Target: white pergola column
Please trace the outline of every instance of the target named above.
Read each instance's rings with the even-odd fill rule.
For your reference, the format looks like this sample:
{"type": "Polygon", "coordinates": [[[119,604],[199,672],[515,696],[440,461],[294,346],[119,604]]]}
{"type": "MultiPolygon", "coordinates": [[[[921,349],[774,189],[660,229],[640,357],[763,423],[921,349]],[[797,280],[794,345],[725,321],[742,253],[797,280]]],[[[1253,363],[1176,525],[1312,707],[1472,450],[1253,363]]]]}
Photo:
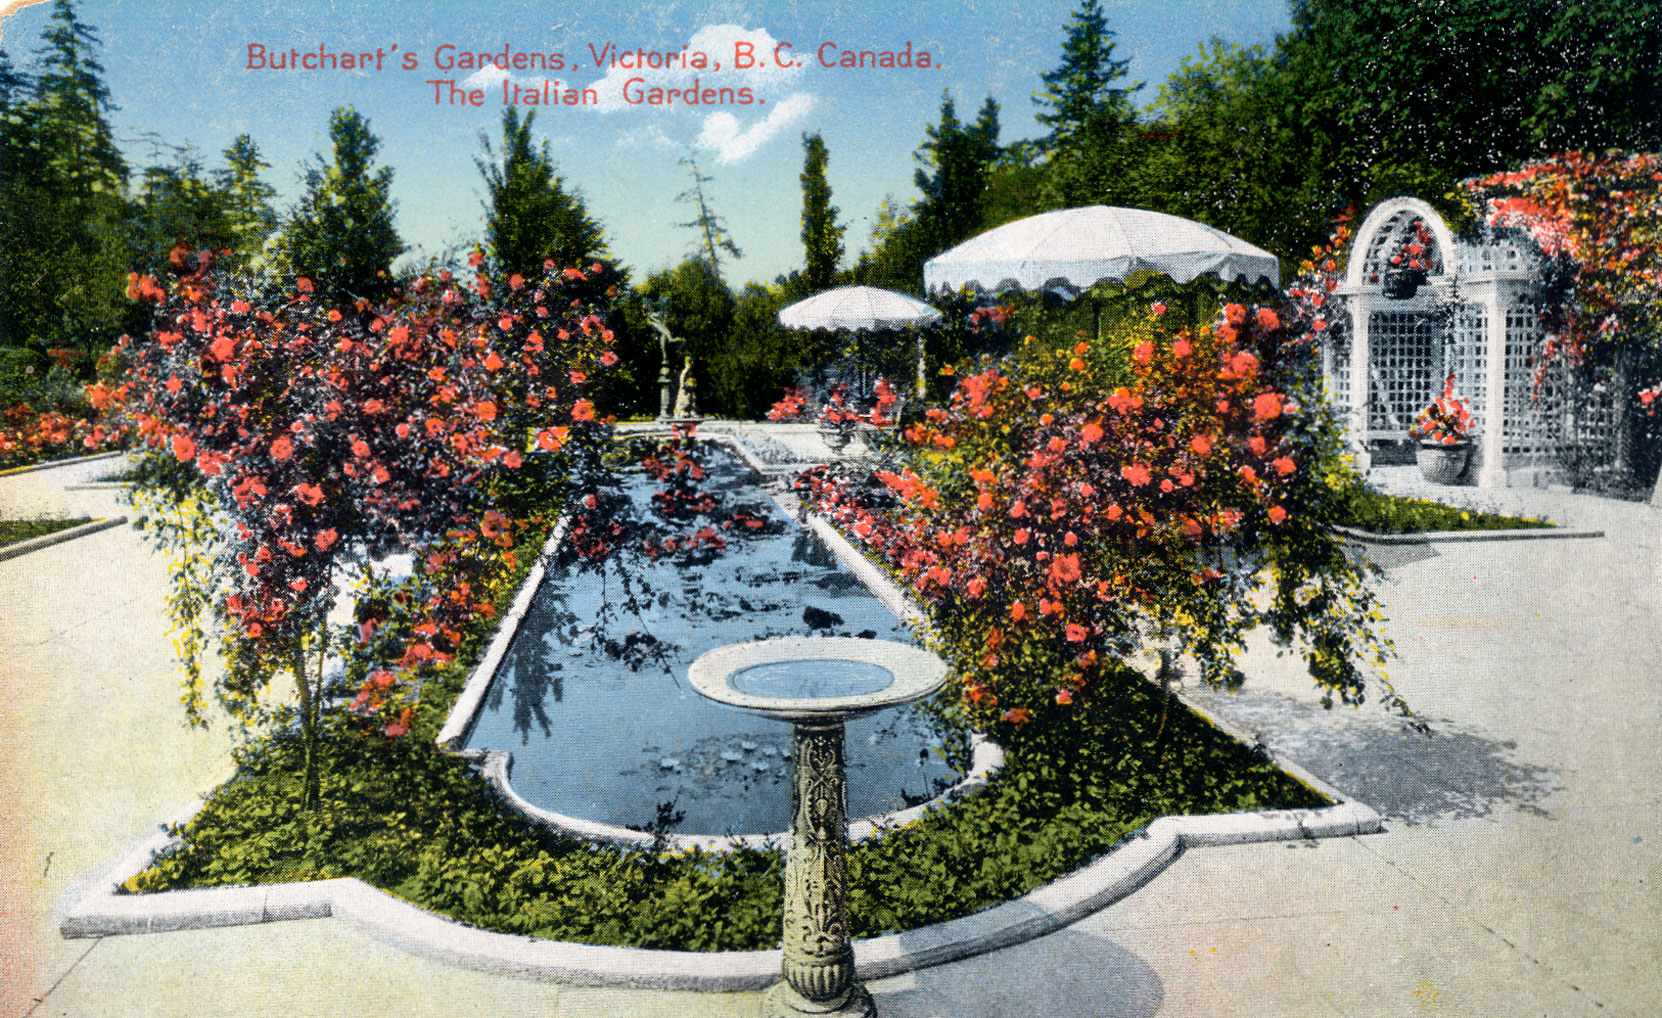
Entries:
{"type": "Polygon", "coordinates": [[[1369,329],[1372,299],[1372,293],[1355,293],[1347,296],[1351,318],[1350,384],[1347,432],[1358,471],[1365,473],[1371,469],[1371,455],[1368,444],[1370,379],[1369,329]]]}
{"type": "Polygon", "coordinates": [[[1486,314],[1484,387],[1482,395],[1484,412],[1482,440],[1482,463],[1477,479],[1477,485],[1482,488],[1503,488],[1507,486],[1505,442],[1505,414],[1507,323],[1507,307],[1510,296],[1510,289],[1492,281],[1481,295],[1486,314]]]}

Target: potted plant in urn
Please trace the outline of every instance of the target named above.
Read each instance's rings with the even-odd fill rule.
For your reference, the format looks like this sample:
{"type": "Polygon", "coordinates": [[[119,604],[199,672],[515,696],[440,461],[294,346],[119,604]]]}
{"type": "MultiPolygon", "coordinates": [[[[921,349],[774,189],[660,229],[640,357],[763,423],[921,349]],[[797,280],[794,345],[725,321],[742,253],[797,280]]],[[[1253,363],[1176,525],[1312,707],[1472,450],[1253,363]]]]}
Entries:
{"type": "Polygon", "coordinates": [[[1468,463],[1470,447],[1469,435],[1472,419],[1468,401],[1455,393],[1454,373],[1450,371],[1446,379],[1442,393],[1421,411],[1409,432],[1418,442],[1417,459],[1422,474],[1429,482],[1440,484],[1453,484],[1460,478],[1468,463]]]}

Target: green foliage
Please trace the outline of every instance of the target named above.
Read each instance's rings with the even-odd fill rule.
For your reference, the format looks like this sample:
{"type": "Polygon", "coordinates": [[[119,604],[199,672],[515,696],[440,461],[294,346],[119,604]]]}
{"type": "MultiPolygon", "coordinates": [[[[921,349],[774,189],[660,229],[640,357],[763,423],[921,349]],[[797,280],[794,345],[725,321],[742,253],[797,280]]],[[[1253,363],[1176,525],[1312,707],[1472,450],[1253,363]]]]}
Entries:
{"type": "Polygon", "coordinates": [[[508,106],[503,114],[500,156],[483,133],[479,136],[486,158],[474,160],[486,184],[486,249],[500,280],[516,272],[528,276],[540,271],[544,259],[552,259],[560,266],[585,266],[605,254],[603,230],[589,215],[579,195],[567,191],[555,168],[547,141],[536,147],[530,135],[536,111],[528,112],[521,121],[517,107],[508,106]]]}
{"type": "Polygon", "coordinates": [[[1378,533],[1411,533],[1549,528],[1556,524],[1533,517],[1517,517],[1461,510],[1435,501],[1387,495],[1360,487],[1347,491],[1342,511],[1336,521],[1344,525],[1378,533]]]}
{"type": "Polygon", "coordinates": [[[393,169],[372,166],[380,143],[364,117],[348,106],[336,109],[330,117],[331,159],[319,156],[316,165],[307,170],[305,190],[279,242],[283,266],[292,275],[309,278],[328,288],[327,296],[334,299],[379,298],[392,289],[391,263],[404,249],[393,222],[394,210],[390,195],[393,169]]]}
{"type": "Polygon", "coordinates": [[[1115,34],[1109,27],[1098,0],[1084,0],[1067,22],[1060,65],[1040,76],[1045,88],[1033,97],[1039,109],[1034,118],[1050,132],[1037,143],[1046,154],[1044,192],[1048,207],[1071,207],[1094,204],[1124,204],[1116,199],[1127,160],[1126,132],[1136,119],[1130,98],[1143,84],[1120,85],[1127,77],[1128,60],[1114,60],[1115,34]]]}
{"type": "Polygon", "coordinates": [[[810,292],[816,292],[830,287],[843,253],[842,237],[845,227],[836,224],[837,209],[831,205],[831,190],[826,175],[827,151],[822,137],[817,133],[803,136],[804,166],[800,176],[803,193],[803,207],[801,217],[801,235],[805,251],[803,283],[810,292]]]}
{"type": "Polygon", "coordinates": [[[151,166],[143,171],[128,219],[131,270],[147,274],[164,273],[170,250],[179,245],[193,251],[204,249],[227,250],[238,243],[222,193],[205,179],[200,160],[188,150],[179,150],[172,165],[151,166]]]}
{"type": "Polygon", "coordinates": [[[266,267],[265,244],[277,228],[277,217],[273,204],[275,189],[260,178],[260,171],[270,169],[270,164],[263,160],[251,136],[245,133],[237,136],[223,154],[226,166],[214,173],[215,186],[219,194],[229,239],[228,254],[222,257],[220,265],[232,272],[258,271],[266,267]]]}
{"type": "Polygon", "coordinates": [[[1432,5],[1383,0],[1301,0],[1293,5],[1293,30],[1267,49],[1231,47],[1214,40],[1173,74],[1148,112],[1149,122],[1138,137],[1126,203],[1199,219],[1288,257],[1320,243],[1335,216],[1349,205],[1366,208],[1395,193],[1413,193],[1430,201],[1454,221],[1463,220],[1456,182],[1553,151],[1622,148],[1644,152],[1662,147],[1662,93],[1654,88],[1654,68],[1662,57],[1661,4],[1653,0],[1611,6],[1564,0],[1458,0],[1432,5]]]}
{"type": "Polygon", "coordinates": [[[969,913],[1023,893],[1083,865],[1161,815],[1322,806],[1328,801],[1275,767],[1268,758],[1230,738],[1181,704],[1174,696],[1127,668],[1116,667],[1067,714],[1039,720],[1005,734],[1006,766],[988,790],[853,850],[850,861],[855,936],[870,936],[969,913]]]}
{"type": "Polygon", "coordinates": [[[989,95],[972,125],[959,121],[953,97],[944,90],[939,120],[925,128],[925,136],[915,156],[914,182],[921,196],[904,208],[886,199],[872,231],[873,249],[862,256],[852,274],[861,283],[917,294],[923,294],[923,261],[982,231],[986,209],[984,198],[995,167],[1003,152],[999,145],[999,106],[989,95]]]}
{"type": "Polygon", "coordinates": [[[95,54],[98,42],[95,30],[81,22],[69,0],[57,0],[37,51],[33,76],[20,75],[6,63],[0,69],[0,344],[45,349],[64,346],[87,351],[107,344],[119,330],[124,312],[125,260],[122,195],[129,171],[112,138],[109,120],[113,107],[95,54]]]}
{"type": "MultiPolygon", "coordinates": [[[[692,358],[702,412],[717,416],[726,409],[720,397],[714,397],[715,373],[727,374],[720,364],[719,353],[725,345],[736,307],[735,298],[710,261],[696,256],[683,261],[673,269],[663,270],[647,277],[638,288],[642,303],[642,327],[633,331],[645,334],[644,312],[653,309],[661,311],[672,334],[682,342],[680,348],[669,347],[669,366],[672,386],[676,382],[686,357],[692,358]]],[[[656,382],[659,360],[654,342],[648,352],[653,368],[645,377],[656,382]]],[[[657,401],[656,388],[653,384],[651,405],[655,410],[657,401]]]]}
{"type": "Polygon", "coordinates": [[[90,516],[70,519],[32,520],[0,520],[0,547],[53,533],[92,522],[90,516]]]}

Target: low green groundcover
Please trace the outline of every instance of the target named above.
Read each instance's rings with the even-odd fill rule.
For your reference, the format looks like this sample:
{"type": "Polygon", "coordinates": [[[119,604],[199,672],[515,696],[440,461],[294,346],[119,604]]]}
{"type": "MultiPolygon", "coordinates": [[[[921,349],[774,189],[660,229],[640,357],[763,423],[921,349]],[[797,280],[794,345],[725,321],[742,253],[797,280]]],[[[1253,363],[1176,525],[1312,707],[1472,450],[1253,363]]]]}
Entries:
{"type": "MultiPolygon", "coordinates": [[[[299,739],[288,733],[266,739],[240,756],[238,772],[184,829],[182,845],[125,885],[132,891],[356,876],[418,904],[482,927],[570,941],[698,950],[763,949],[779,942],[782,859],[778,852],[661,852],[592,845],[550,833],[504,806],[465,762],[436,748],[435,735],[467,676],[459,663],[426,687],[414,727],[403,740],[362,732],[344,718],[330,724],[322,749],[322,805],[314,815],[301,811],[299,739]]],[[[1127,668],[1078,698],[1072,711],[1030,723],[1005,737],[1007,763],[987,790],[851,850],[853,932],[863,937],[949,919],[1004,901],[1076,869],[1160,815],[1320,806],[1328,801],[1127,668]]],[[[493,625],[481,621],[458,660],[476,660],[493,625]]],[[[523,542],[519,560],[528,566],[541,540],[523,542]]]]}
{"type": "Polygon", "coordinates": [[[84,517],[71,519],[31,520],[0,520],[0,547],[53,533],[92,522],[91,518],[84,517]]]}
{"type": "Polygon", "coordinates": [[[1532,517],[1514,517],[1463,510],[1433,501],[1392,496],[1364,489],[1356,492],[1349,499],[1347,517],[1339,522],[1345,525],[1368,531],[1384,533],[1408,533],[1542,528],[1553,527],[1553,523],[1532,517]]]}

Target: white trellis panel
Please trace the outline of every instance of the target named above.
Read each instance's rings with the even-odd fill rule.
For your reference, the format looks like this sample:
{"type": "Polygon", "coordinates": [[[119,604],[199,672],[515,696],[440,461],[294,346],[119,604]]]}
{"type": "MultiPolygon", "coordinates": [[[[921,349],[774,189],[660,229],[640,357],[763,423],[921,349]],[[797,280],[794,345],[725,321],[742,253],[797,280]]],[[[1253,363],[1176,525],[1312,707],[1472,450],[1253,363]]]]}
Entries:
{"type": "Polygon", "coordinates": [[[1537,313],[1531,308],[1510,307],[1506,310],[1505,427],[1504,448],[1508,456],[1515,455],[1525,460],[1533,460],[1549,450],[1540,432],[1543,424],[1536,395],[1535,359],[1540,343],[1540,332],[1537,313]]]}
{"type": "Polygon", "coordinates": [[[1456,393],[1468,401],[1472,415],[1472,433],[1482,435],[1485,415],[1482,396],[1486,377],[1487,357],[1485,339],[1487,324],[1486,308],[1479,304],[1461,304],[1456,307],[1452,321],[1452,337],[1453,354],[1451,366],[1455,372],[1456,393]]]}
{"type": "Polygon", "coordinates": [[[1384,311],[1371,314],[1369,329],[1369,379],[1370,383],[1368,437],[1372,439],[1401,440],[1406,438],[1417,415],[1441,389],[1443,374],[1440,370],[1441,345],[1432,321],[1424,315],[1411,312],[1384,311]]]}

